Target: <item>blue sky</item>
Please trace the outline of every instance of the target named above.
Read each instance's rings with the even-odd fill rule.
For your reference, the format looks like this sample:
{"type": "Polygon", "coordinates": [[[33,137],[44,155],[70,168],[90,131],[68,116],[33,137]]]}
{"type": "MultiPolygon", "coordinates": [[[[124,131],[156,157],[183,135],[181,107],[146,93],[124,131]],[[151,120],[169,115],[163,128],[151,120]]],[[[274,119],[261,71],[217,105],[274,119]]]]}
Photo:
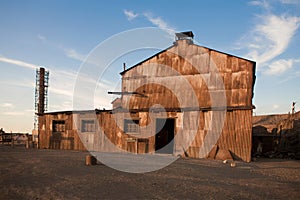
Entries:
{"type": "MultiPolygon", "coordinates": [[[[209,0],[184,2],[180,1],[72,1],[62,0],[40,1],[29,1],[0,0],[0,7],[0,84],[0,126],[7,132],[14,131],[29,132],[33,129],[35,68],[39,66],[45,66],[50,72],[49,102],[48,111],[72,110],[72,98],[75,79],[82,62],[93,48],[100,43],[115,34],[135,28],[152,27],[158,27],[165,30],[170,29],[176,31],[192,30],[198,44],[256,61],[257,65],[254,104],[257,108],[253,111],[257,114],[286,113],[290,111],[292,101],[298,101],[296,108],[300,108],[300,95],[298,87],[300,83],[300,2],[296,0],[271,0],[267,1],[259,0],[240,1],[236,0],[226,1],[209,0]]],[[[98,96],[99,105],[94,106],[98,108],[104,107],[109,108],[113,96],[98,96]]],[[[150,51],[125,60],[129,66],[142,60],[146,55],[150,55],[156,52],[150,51]]],[[[114,78],[120,79],[119,72],[123,70],[121,63],[125,61],[120,58],[120,62],[116,62],[114,78]]]]}

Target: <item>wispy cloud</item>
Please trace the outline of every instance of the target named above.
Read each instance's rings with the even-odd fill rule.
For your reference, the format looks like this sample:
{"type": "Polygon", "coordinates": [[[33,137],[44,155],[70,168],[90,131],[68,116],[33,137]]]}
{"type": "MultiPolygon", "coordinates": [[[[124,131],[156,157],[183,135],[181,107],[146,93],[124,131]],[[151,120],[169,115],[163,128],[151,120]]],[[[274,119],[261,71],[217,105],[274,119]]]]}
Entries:
{"type": "Polygon", "coordinates": [[[38,34],[37,37],[39,40],[45,41],[46,39],[46,37],[40,34],[38,34]]]}
{"type": "Polygon", "coordinates": [[[128,10],[126,10],[125,8],[124,13],[129,21],[130,21],[134,19],[138,16],[138,14],[133,12],[134,11],[128,10]]]}
{"type": "Polygon", "coordinates": [[[50,46],[58,49],[64,53],[67,57],[83,62],[85,59],[87,55],[82,54],[80,53],[76,50],[72,48],[65,47],[64,45],[58,44],[54,42],[48,40],[45,35],[38,34],[37,37],[40,40],[46,42],[44,43],[50,46]]]}
{"type": "Polygon", "coordinates": [[[243,49],[247,52],[245,56],[257,62],[257,69],[264,72],[264,74],[269,75],[281,74],[288,70],[292,68],[295,62],[296,58],[283,58],[276,60],[279,55],[286,51],[290,44],[300,25],[300,17],[291,15],[285,13],[281,14],[274,14],[270,12],[272,8],[269,1],[264,0],[256,0],[251,2],[248,4],[262,7],[265,11],[264,14],[257,16],[256,23],[251,31],[244,36],[242,38],[239,42],[238,46],[243,49]]]}
{"type": "Polygon", "coordinates": [[[83,62],[85,59],[86,57],[87,56],[78,52],[74,49],[62,48],[64,51],[66,56],[73,59],[83,62]]]}
{"type": "Polygon", "coordinates": [[[53,87],[49,87],[49,92],[52,93],[59,95],[61,95],[69,97],[73,97],[73,90],[58,88],[53,87]]]}
{"type": "Polygon", "coordinates": [[[293,64],[293,60],[291,59],[286,60],[284,59],[279,59],[281,60],[277,60],[268,65],[268,67],[266,71],[265,72],[266,74],[271,75],[278,75],[283,73],[289,69],[292,68],[293,64]]]}
{"type": "Polygon", "coordinates": [[[25,112],[34,113],[36,111],[33,109],[28,109],[24,110],[25,112]]]}
{"type": "Polygon", "coordinates": [[[17,111],[11,111],[7,112],[3,112],[4,115],[15,116],[22,116],[26,113],[18,111],[17,111]]]}
{"type": "MultiPolygon", "coordinates": [[[[281,68],[278,70],[280,71],[284,70],[283,71],[282,73],[293,67],[296,69],[299,67],[297,67],[300,62],[300,59],[289,59],[284,61],[286,61],[286,62],[281,62],[283,63],[281,67],[279,62],[279,66],[274,68],[281,68]],[[287,66],[285,66],[290,64],[288,63],[291,62],[291,67],[287,66]],[[284,69],[286,68],[288,68],[288,69],[284,69]],[[287,62],[287,64],[285,63],[287,62]],[[283,69],[281,69],[282,67],[283,69]]],[[[277,83],[279,84],[286,83],[284,82],[295,80],[295,79],[298,80],[300,76],[300,71],[295,71],[295,70],[291,73],[287,74],[288,75],[284,77],[277,83]]],[[[271,64],[268,69],[267,69],[265,73],[270,75],[274,75],[275,73],[270,73],[276,71],[275,69],[271,69],[275,66],[271,64]]],[[[277,74],[276,72],[276,75],[280,75],[281,74],[277,74]]],[[[284,59],[279,59],[282,60],[284,59]]],[[[274,62],[276,62],[275,60],[274,62]]]]}
{"type": "Polygon", "coordinates": [[[71,98],[73,95],[73,89],[75,81],[77,76],[77,72],[70,70],[65,69],[65,70],[58,69],[54,69],[50,71],[50,81],[49,94],[54,94],[64,96],[68,98],[71,98]]]}
{"type": "Polygon", "coordinates": [[[2,103],[4,104],[0,104],[1,107],[6,108],[12,108],[15,106],[11,103],[2,103]]]}
{"type": "Polygon", "coordinates": [[[58,104],[50,105],[50,108],[52,111],[57,110],[61,110],[59,111],[65,110],[63,111],[69,110],[73,110],[72,103],[71,101],[63,101],[62,103],[58,104]]]}
{"type": "Polygon", "coordinates": [[[154,17],[153,14],[149,13],[144,13],[144,15],[147,19],[148,20],[154,25],[157,26],[157,27],[162,29],[172,36],[174,36],[175,31],[176,33],[175,29],[166,22],[160,17],[154,17]]]}
{"type": "Polygon", "coordinates": [[[271,8],[270,4],[265,0],[260,1],[258,0],[253,0],[255,1],[250,1],[249,4],[254,6],[258,6],[263,8],[267,10],[270,10],[271,8]]]}
{"type": "Polygon", "coordinates": [[[257,61],[260,66],[276,57],[284,52],[290,43],[297,30],[299,26],[300,19],[299,17],[283,15],[278,16],[271,14],[263,16],[260,17],[260,23],[257,24],[247,41],[251,41],[247,43],[249,51],[250,51],[247,56],[257,61]]]}
{"type": "Polygon", "coordinates": [[[286,4],[300,4],[300,1],[298,0],[280,0],[281,3],[286,4]]]}
{"type": "Polygon", "coordinates": [[[106,93],[109,91],[113,91],[116,83],[112,83],[108,81],[102,80],[98,80],[98,77],[92,76],[89,74],[82,73],[78,74],[78,72],[55,72],[55,79],[57,79],[56,83],[50,87],[56,88],[54,90],[50,90],[51,93],[59,94],[60,96],[64,95],[65,97],[64,99],[72,102],[75,101],[74,109],[88,109],[101,106],[102,107],[111,108],[111,96],[106,93]],[[68,79],[67,83],[62,83],[61,78],[64,82],[68,79]]]}
{"type": "Polygon", "coordinates": [[[35,80],[20,79],[18,80],[5,80],[2,82],[1,80],[2,85],[3,83],[5,84],[13,86],[18,86],[20,88],[24,87],[27,88],[34,88],[35,86],[35,80]]]}
{"type": "Polygon", "coordinates": [[[20,60],[7,58],[5,57],[0,56],[0,62],[4,62],[10,64],[16,65],[22,67],[31,69],[35,69],[39,67],[40,66],[38,66],[34,64],[28,63],[20,60]]]}
{"type": "MultiPolygon", "coordinates": [[[[151,13],[149,12],[145,12],[140,15],[142,16],[143,16],[150,22],[155,26],[156,26],[161,29],[168,33],[172,38],[174,37],[175,29],[175,28],[170,25],[164,20],[160,17],[159,16],[155,16],[151,13]]],[[[130,10],[126,10],[125,8],[124,13],[125,15],[129,21],[130,21],[134,19],[139,16],[140,14],[134,12],[130,10]]]]}

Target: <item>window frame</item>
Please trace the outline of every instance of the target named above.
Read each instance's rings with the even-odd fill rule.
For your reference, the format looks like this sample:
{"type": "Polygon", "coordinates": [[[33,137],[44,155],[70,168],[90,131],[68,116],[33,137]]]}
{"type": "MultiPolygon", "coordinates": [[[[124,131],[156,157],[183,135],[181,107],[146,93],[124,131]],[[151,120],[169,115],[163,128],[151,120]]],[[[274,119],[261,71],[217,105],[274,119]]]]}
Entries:
{"type": "Polygon", "coordinates": [[[66,132],[66,121],[64,120],[53,120],[52,123],[52,132],[58,133],[62,133],[66,132]],[[57,126],[58,125],[60,126],[57,126]]]}
{"type": "Polygon", "coordinates": [[[85,119],[81,119],[80,122],[80,132],[83,133],[95,133],[96,131],[96,121],[95,119],[83,118],[85,119]],[[90,124],[88,123],[86,122],[92,122],[93,120],[93,123],[89,123],[92,124],[93,124],[93,128],[89,129],[85,127],[86,128],[82,127],[85,125],[83,124],[90,124]]]}
{"type": "Polygon", "coordinates": [[[137,135],[135,134],[140,134],[140,119],[124,119],[124,124],[123,129],[124,127],[124,133],[128,134],[137,135]],[[128,126],[129,124],[129,128],[128,126]]]}

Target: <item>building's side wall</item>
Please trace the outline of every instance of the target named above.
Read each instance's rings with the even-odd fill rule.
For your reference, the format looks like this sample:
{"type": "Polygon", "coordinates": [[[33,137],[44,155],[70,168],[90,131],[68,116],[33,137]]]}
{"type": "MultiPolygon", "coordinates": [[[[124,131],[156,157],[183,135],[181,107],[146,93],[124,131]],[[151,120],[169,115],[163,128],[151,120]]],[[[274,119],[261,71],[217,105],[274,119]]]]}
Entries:
{"type": "MultiPolygon", "coordinates": [[[[195,111],[173,112],[140,112],[132,114],[127,113],[103,114],[99,114],[98,118],[102,128],[101,130],[105,132],[105,136],[116,146],[126,151],[137,152],[132,143],[127,140],[131,138],[147,138],[147,147],[141,145],[141,147],[138,151],[138,153],[142,153],[146,152],[151,153],[155,153],[156,118],[170,118],[175,119],[175,126],[174,149],[173,151],[174,155],[183,155],[196,158],[203,157],[207,157],[210,151],[213,146],[217,145],[219,149],[230,151],[235,157],[250,163],[251,157],[252,131],[252,110],[234,110],[229,112],[219,111],[195,111]],[[139,119],[139,124],[141,128],[139,134],[127,134],[123,132],[124,119],[139,119]],[[205,155],[200,153],[201,148],[207,148],[206,154],[205,155]],[[206,144],[210,144],[209,137],[211,140],[216,139],[212,146],[206,144]],[[206,134],[213,134],[214,136],[210,137],[206,134]],[[216,131],[216,126],[221,132],[216,131]],[[219,123],[224,120],[223,124],[219,123]],[[212,122],[213,119],[215,123],[212,122]]],[[[111,151],[106,145],[104,135],[102,133],[102,139],[94,143],[104,148],[94,150],[111,151]]]]}
{"type": "Polygon", "coordinates": [[[78,136],[76,129],[73,128],[73,115],[71,114],[67,114],[62,113],[58,114],[44,114],[40,116],[39,117],[39,147],[41,148],[62,149],[83,150],[85,149],[83,144],[78,136]],[[53,129],[53,125],[54,121],[63,121],[65,122],[63,131],[54,131],[53,129]]]}
{"type": "MultiPolygon", "coordinates": [[[[198,158],[199,156],[202,157],[200,149],[206,147],[210,149],[217,145],[219,149],[230,151],[233,157],[241,159],[244,161],[249,162],[251,161],[252,130],[252,110],[234,110],[236,111],[226,112],[225,117],[226,117],[223,126],[221,135],[218,135],[218,132],[213,131],[214,127],[209,127],[211,122],[210,121],[212,115],[212,111],[204,112],[199,112],[198,116],[199,118],[199,128],[194,140],[186,152],[187,156],[192,157],[198,158]],[[215,134],[218,138],[216,143],[211,146],[207,145],[210,143],[206,139],[210,138],[208,134],[215,134]],[[207,144],[203,146],[204,142],[204,140],[207,144]]],[[[184,123],[188,125],[186,127],[188,130],[189,124],[188,126],[189,121],[184,123]]],[[[213,141],[215,137],[211,137],[213,141]]]]}
{"type": "Polygon", "coordinates": [[[203,112],[199,111],[170,112],[163,113],[159,112],[155,113],[145,112],[131,113],[133,114],[119,112],[114,114],[108,112],[86,114],[72,114],[44,115],[40,117],[40,148],[64,149],[85,150],[107,152],[116,152],[125,151],[136,153],[155,153],[156,118],[170,118],[175,119],[175,126],[174,149],[173,151],[174,155],[183,155],[196,158],[208,156],[201,153],[201,148],[208,148],[206,152],[208,154],[213,146],[217,144],[220,149],[228,150],[237,157],[245,161],[249,162],[251,157],[252,110],[237,110],[229,112],[225,112],[224,115],[218,113],[213,116],[212,111],[203,112]],[[54,120],[65,120],[66,128],[65,132],[61,134],[61,140],[57,141],[53,136],[52,124],[54,120]],[[134,134],[128,133],[124,133],[124,119],[139,119],[140,131],[134,134]],[[96,128],[94,132],[81,132],[81,126],[82,120],[95,119],[96,128]],[[215,117],[224,117],[223,130],[221,126],[221,135],[215,131],[215,126],[210,122],[215,117]],[[208,142],[204,140],[210,138],[208,134],[213,134],[216,139],[212,146],[207,146],[208,142]],[[137,142],[133,140],[137,138],[142,138],[147,139],[137,142]]]}

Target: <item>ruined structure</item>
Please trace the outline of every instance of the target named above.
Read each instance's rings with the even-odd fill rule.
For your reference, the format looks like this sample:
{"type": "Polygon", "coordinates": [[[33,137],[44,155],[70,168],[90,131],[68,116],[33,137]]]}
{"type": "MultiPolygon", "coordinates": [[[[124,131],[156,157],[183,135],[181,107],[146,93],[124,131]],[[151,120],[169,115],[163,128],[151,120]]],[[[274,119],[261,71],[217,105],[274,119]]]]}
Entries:
{"type": "Polygon", "coordinates": [[[253,142],[252,146],[253,148],[252,155],[255,156],[275,158],[293,158],[300,159],[300,112],[293,112],[295,113],[273,115],[257,116],[253,116],[253,142]],[[259,155],[256,151],[259,143],[261,143],[262,151],[259,155]]]}

